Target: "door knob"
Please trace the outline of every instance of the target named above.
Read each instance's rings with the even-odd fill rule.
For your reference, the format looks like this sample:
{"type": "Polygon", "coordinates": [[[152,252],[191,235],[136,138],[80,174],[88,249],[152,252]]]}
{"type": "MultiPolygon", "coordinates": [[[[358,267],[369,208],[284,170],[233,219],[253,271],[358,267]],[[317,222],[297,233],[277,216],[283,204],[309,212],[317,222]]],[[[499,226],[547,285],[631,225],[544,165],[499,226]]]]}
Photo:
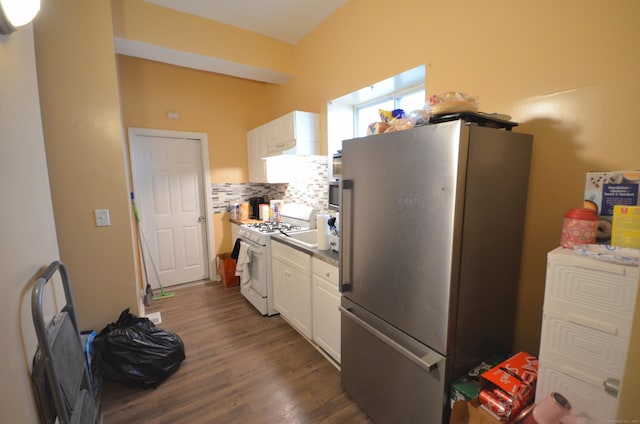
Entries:
{"type": "Polygon", "coordinates": [[[198,219],[198,222],[201,223],[205,221],[205,217],[204,216],[200,216],[198,219]]]}

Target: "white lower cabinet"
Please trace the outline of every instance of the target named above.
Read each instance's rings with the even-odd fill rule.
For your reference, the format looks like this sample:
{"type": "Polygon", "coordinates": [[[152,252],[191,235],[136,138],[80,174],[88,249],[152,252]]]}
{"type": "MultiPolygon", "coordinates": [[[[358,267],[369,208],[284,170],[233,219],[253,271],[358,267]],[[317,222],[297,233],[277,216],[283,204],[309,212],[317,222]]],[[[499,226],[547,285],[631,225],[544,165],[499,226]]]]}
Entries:
{"type": "Polygon", "coordinates": [[[284,319],[318,348],[335,362],[340,365],[340,295],[338,287],[338,267],[325,262],[311,255],[279,242],[272,242],[272,269],[274,306],[284,319]]]}
{"type": "Polygon", "coordinates": [[[554,392],[562,394],[571,404],[573,414],[584,418],[591,423],[615,422],[617,415],[619,391],[627,362],[628,349],[638,290],[638,268],[610,263],[583,256],[571,250],[559,248],[549,253],[548,259],[539,360],[539,369],[536,393],[536,404],[554,392]]]}
{"type": "Polygon", "coordinates": [[[307,338],[312,339],[311,282],[311,256],[278,242],[273,242],[272,247],[272,266],[274,307],[285,319],[307,338]]]}
{"type": "Polygon", "coordinates": [[[316,258],[312,258],[312,265],[313,329],[313,340],[328,354],[339,364],[340,362],[340,314],[339,310],[340,300],[340,294],[338,288],[338,267],[326,263],[316,258]]]}

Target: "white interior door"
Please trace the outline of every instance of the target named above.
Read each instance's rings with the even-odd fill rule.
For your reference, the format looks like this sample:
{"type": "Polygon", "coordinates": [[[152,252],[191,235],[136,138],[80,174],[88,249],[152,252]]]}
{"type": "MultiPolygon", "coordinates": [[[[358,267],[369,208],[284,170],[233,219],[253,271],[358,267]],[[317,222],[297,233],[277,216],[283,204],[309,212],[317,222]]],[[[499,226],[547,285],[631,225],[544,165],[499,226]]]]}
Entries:
{"type": "Polygon", "coordinates": [[[209,277],[206,229],[206,210],[203,192],[203,172],[200,140],[195,139],[136,135],[131,139],[134,188],[135,197],[140,215],[142,234],[142,241],[148,278],[153,288],[159,288],[156,273],[163,287],[205,279],[209,277]]]}

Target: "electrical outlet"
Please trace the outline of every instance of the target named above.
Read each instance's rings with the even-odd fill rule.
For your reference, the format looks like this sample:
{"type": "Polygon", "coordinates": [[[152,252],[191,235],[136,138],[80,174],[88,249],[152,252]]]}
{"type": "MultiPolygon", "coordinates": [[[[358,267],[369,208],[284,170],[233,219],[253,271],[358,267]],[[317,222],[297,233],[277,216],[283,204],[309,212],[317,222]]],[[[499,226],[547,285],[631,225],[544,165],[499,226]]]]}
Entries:
{"type": "Polygon", "coordinates": [[[94,212],[96,225],[97,227],[106,226],[110,226],[110,220],[109,209],[96,209],[94,212]]]}

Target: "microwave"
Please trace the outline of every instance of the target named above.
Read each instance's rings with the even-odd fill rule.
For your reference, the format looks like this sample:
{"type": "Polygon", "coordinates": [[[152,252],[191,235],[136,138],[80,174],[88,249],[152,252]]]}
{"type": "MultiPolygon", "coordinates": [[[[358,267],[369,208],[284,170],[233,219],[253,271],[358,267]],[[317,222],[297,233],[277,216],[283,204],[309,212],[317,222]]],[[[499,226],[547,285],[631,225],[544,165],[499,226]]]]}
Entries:
{"type": "Polygon", "coordinates": [[[340,183],[337,181],[329,182],[328,189],[328,206],[329,210],[339,211],[340,207],[340,183]]]}
{"type": "Polygon", "coordinates": [[[336,153],[332,155],[331,161],[329,165],[329,181],[340,181],[342,174],[342,152],[341,150],[336,153]]]}

